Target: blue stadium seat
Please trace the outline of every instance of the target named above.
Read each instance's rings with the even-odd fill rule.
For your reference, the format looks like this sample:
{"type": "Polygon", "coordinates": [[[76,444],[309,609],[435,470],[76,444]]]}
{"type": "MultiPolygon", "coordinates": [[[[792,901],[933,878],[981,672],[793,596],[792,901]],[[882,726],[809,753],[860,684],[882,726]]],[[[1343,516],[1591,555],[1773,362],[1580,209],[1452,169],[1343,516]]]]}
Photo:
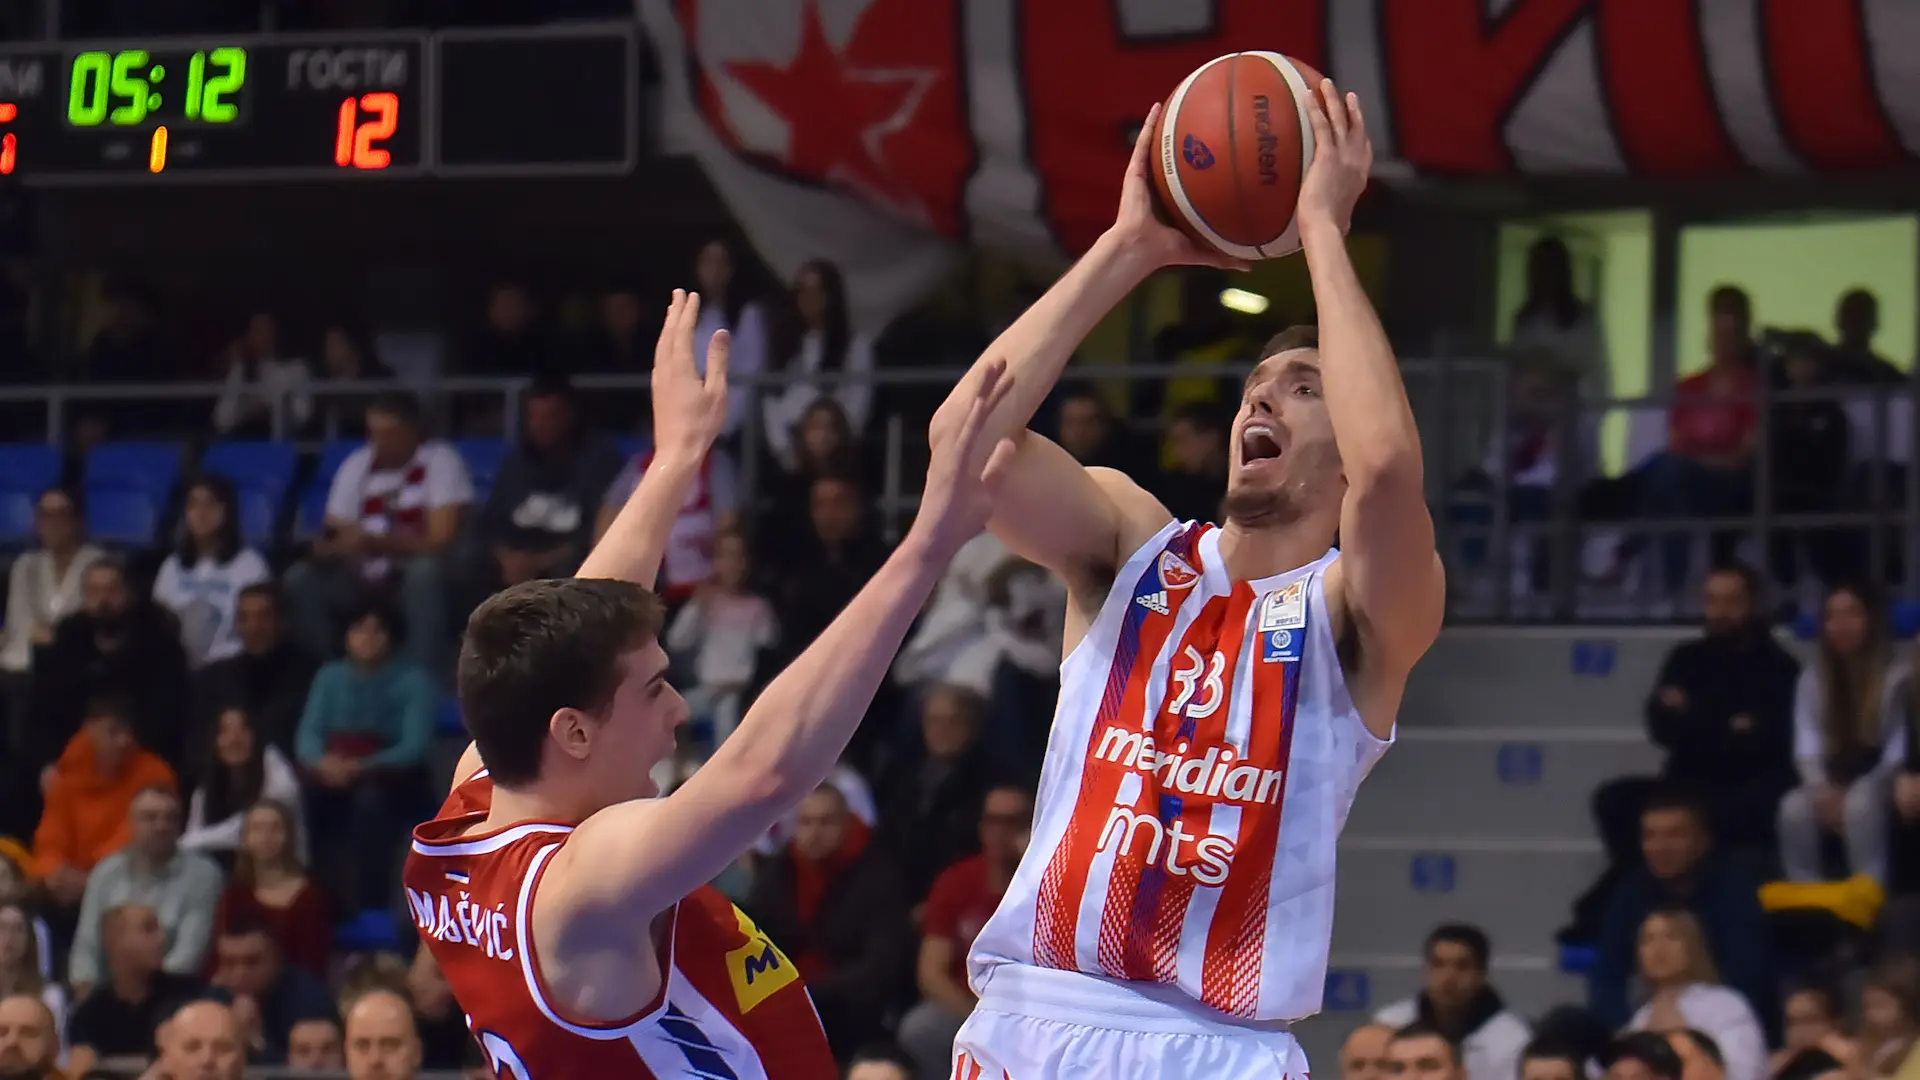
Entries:
{"type": "Polygon", "coordinates": [[[0,547],[20,547],[31,541],[34,508],[40,493],[58,482],[62,466],[62,454],[58,448],[49,444],[0,444],[0,547]]]}
{"type": "Polygon", "coordinates": [[[206,473],[223,477],[235,485],[238,503],[237,512],[243,537],[249,545],[261,548],[271,547],[280,510],[292,485],[298,461],[297,450],[290,444],[272,441],[223,441],[210,444],[201,460],[201,469],[206,473]]]}
{"type": "Polygon", "coordinates": [[[177,444],[154,442],[103,443],[88,454],[83,475],[88,527],[94,538],[110,543],[141,546],[155,542],[161,516],[180,474],[181,454],[177,444]]]}
{"type": "Polygon", "coordinates": [[[363,439],[336,439],[323,444],[319,452],[314,469],[299,493],[295,507],[294,534],[296,538],[308,538],[317,534],[324,519],[326,501],[333,477],[348,456],[365,444],[363,439]]]}
{"type": "Polygon", "coordinates": [[[243,542],[251,547],[264,550],[274,546],[280,502],[261,489],[241,486],[236,492],[236,512],[243,542]]]}
{"type": "Polygon", "coordinates": [[[476,500],[484,500],[491,489],[508,451],[508,445],[503,439],[487,437],[475,437],[457,440],[454,444],[465,464],[474,488],[476,500]]]}
{"type": "Polygon", "coordinates": [[[129,488],[102,488],[89,491],[86,500],[87,527],[93,539],[107,543],[131,546],[146,546],[155,543],[163,503],[145,491],[129,488]]]}
{"type": "Polygon", "coordinates": [[[400,936],[392,912],[384,909],[367,909],[359,912],[349,921],[335,927],[334,942],[339,949],[349,952],[380,952],[397,951],[400,946],[400,936]]]}
{"type": "Polygon", "coordinates": [[[441,699],[436,710],[435,725],[436,734],[444,736],[464,735],[466,733],[463,718],[456,698],[450,695],[441,699]]]}
{"type": "Polygon", "coordinates": [[[650,437],[637,435],[619,436],[616,441],[624,460],[631,461],[651,449],[652,441],[650,437]]]}

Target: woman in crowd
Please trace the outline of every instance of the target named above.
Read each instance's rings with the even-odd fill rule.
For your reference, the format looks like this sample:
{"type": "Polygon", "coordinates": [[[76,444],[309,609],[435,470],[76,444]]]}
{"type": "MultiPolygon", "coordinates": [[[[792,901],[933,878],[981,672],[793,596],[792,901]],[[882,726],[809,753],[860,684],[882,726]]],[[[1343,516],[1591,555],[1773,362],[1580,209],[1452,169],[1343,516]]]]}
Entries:
{"type": "Polygon", "coordinates": [[[694,266],[695,287],[700,295],[700,314],[695,335],[695,357],[702,366],[711,337],[721,329],[729,330],[731,341],[727,370],[734,381],[724,433],[730,435],[737,433],[747,417],[755,392],[748,381],[766,368],[768,339],[766,317],[761,305],[750,300],[736,280],[736,264],[732,248],[725,240],[713,239],[701,247],[694,266]]]}
{"type": "Polygon", "coordinates": [[[251,315],[243,331],[226,351],[226,382],[213,410],[214,428],[225,437],[262,437],[277,433],[273,431],[274,409],[283,405],[287,410],[286,433],[296,431],[306,424],[312,411],[312,400],[308,391],[312,375],[305,360],[281,356],[280,322],[271,312],[261,311],[251,315]]]}
{"type": "Polygon", "coordinates": [[[1793,1077],[1816,1077],[1830,1071],[1850,1066],[1857,1059],[1857,1046],[1845,1035],[1842,1027],[1844,1018],[1839,997],[1825,986],[1809,986],[1794,991],[1787,996],[1784,1006],[1784,1045],[1772,1056],[1769,1073],[1775,1080],[1786,1080],[1793,1077]]]}
{"type": "Polygon", "coordinates": [[[747,540],[740,531],[729,528],[716,534],[712,577],[676,613],[663,642],[676,663],[684,664],[693,677],[684,692],[695,728],[695,742],[708,753],[732,733],[743,711],[745,696],[754,683],[764,651],[775,646],[778,630],[771,602],[751,588],[749,578],[751,563],[747,540]]]}
{"type": "Polygon", "coordinates": [[[250,585],[272,579],[271,569],[260,553],[242,544],[234,486],[223,477],[206,474],[187,487],[177,547],[161,565],[153,587],[153,600],[176,615],[188,660],[196,667],[236,655],[242,649],[235,627],[235,608],[240,591],[250,585]]]}
{"type": "Polygon", "coordinates": [[[1702,1031],[1720,1047],[1725,1061],[1726,1080],[1759,1080],[1766,1075],[1768,1060],[1765,1035],[1751,1004],[1738,992],[1721,984],[1698,922],[1691,912],[1678,908],[1655,911],[1642,924],[1638,945],[1638,975],[1652,994],[1631,1019],[1627,1029],[1661,1032],[1689,1029],[1702,1031]]]}
{"type": "Polygon", "coordinates": [[[334,391],[328,388],[327,383],[392,380],[395,373],[380,360],[371,333],[354,320],[338,319],[328,325],[321,338],[319,382],[315,393],[319,399],[315,414],[317,433],[327,439],[360,437],[365,433],[365,406],[373,395],[363,392],[334,391]]]}
{"type": "Polygon", "coordinates": [[[1920,1053],[1916,1053],[1916,1038],[1920,1036],[1920,967],[1912,958],[1902,958],[1884,964],[1870,975],[1861,992],[1859,1054],[1850,1074],[1865,1078],[1886,1077],[1895,1080],[1920,1080],[1920,1053]]]}
{"type": "MultiPolygon", "coordinates": [[[[244,710],[230,706],[219,713],[211,757],[201,782],[191,796],[181,847],[206,853],[228,864],[241,845],[247,811],[265,798],[290,809],[298,806],[301,796],[298,777],[291,763],[280,750],[259,737],[244,710]]],[[[292,822],[296,853],[305,851],[304,835],[297,818],[292,822]]]]}
{"type": "Polygon", "coordinates": [[[837,266],[828,260],[813,260],[802,267],[794,282],[791,307],[767,357],[772,370],[821,377],[768,388],[761,402],[764,430],[772,456],[786,469],[794,470],[799,456],[796,444],[799,426],[811,404],[824,398],[836,401],[852,433],[866,430],[873,393],[871,374],[873,363],[871,341],[851,327],[843,278],[837,266]]]}
{"type": "Polygon", "coordinates": [[[808,403],[793,426],[792,461],[781,463],[783,474],[770,484],[761,484],[762,490],[771,490],[772,507],[761,528],[763,561],[772,566],[783,562],[769,546],[808,530],[810,493],[814,481],[827,476],[853,478],[863,491],[872,491],[860,441],[838,399],[822,396],[808,403]]]}
{"type": "Polygon", "coordinates": [[[18,902],[0,903],[0,998],[19,995],[39,997],[53,1015],[56,1033],[64,1037],[68,1000],[64,989],[45,975],[47,965],[41,954],[41,941],[36,931],[33,916],[18,902]]]}
{"type": "Polygon", "coordinates": [[[216,931],[232,922],[252,921],[270,929],[286,961],[325,979],[332,933],[326,900],[321,889],[312,881],[297,850],[297,818],[289,804],[266,798],[245,812],[233,876],[220,897],[215,917],[216,931]]]}
{"type": "Polygon", "coordinates": [[[1794,700],[1794,757],[1803,783],[1785,796],[1778,811],[1782,856],[1787,877],[1799,881],[1823,880],[1821,846],[1823,834],[1843,840],[1851,872],[1885,882],[1892,782],[1905,755],[1904,727],[1895,722],[1890,691],[1904,680],[1904,664],[1896,664],[1885,612],[1877,594],[1857,585],[1830,589],[1825,600],[1816,658],[1801,670],[1794,700]]]}
{"type": "Polygon", "coordinates": [[[81,585],[87,567],[104,555],[101,549],[86,542],[82,502],[78,489],[54,486],[39,495],[33,521],[37,546],[14,558],[9,573],[4,626],[0,631],[0,671],[10,677],[23,676],[30,670],[32,647],[49,642],[54,624],[80,609],[81,585]]]}

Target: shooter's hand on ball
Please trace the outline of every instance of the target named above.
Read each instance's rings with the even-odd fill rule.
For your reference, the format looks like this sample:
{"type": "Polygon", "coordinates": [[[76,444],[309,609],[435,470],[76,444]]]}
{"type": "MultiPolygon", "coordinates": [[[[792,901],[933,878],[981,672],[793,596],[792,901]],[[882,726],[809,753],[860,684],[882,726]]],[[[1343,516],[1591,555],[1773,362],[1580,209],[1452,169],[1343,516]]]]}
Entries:
{"type": "Polygon", "coordinates": [[[1323,79],[1319,87],[1320,107],[1306,109],[1314,134],[1314,154],[1302,185],[1298,206],[1302,242],[1311,242],[1309,236],[1331,222],[1343,236],[1350,226],[1353,208],[1368,184],[1373,152],[1358,99],[1354,94],[1340,95],[1331,79],[1323,79]]]}
{"type": "Polygon", "coordinates": [[[1137,138],[1124,179],[1116,221],[1111,231],[1129,252],[1155,268],[1184,265],[1200,265],[1232,270],[1246,270],[1249,264],[1198,244],[1176,228],[1162,221],[1158,214],[1152,176],[1156,123],[1162,106],[1156,103],[1147,114],[1137,138]]]}

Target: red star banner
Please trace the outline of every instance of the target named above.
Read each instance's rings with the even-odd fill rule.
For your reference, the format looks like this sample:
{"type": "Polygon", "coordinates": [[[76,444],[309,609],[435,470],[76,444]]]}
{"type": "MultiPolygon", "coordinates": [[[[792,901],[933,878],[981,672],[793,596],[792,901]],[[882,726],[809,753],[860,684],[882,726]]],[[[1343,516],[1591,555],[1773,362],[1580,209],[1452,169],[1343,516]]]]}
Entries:
{"type": "Polygon", "coordinates": [[[1382,178],[1530,173],[1671,176],[1869,170],[1914,165],[1920,154],[1920,7],[1912,0],[1750,0],[1704,3],[1616,0],[637,0],[664,64],[671,149],[696,155],[768,261],[782,274],[821,254],[843,262],[861,321],[872,326],[914,300],[938,278],[956,242],[1054,254],[1079,252],[1108,224],[1132,132],[1148,108],[1206,59],[1240,49],[1278,49],[1329,73],[1366,103],[1382,178]]]}

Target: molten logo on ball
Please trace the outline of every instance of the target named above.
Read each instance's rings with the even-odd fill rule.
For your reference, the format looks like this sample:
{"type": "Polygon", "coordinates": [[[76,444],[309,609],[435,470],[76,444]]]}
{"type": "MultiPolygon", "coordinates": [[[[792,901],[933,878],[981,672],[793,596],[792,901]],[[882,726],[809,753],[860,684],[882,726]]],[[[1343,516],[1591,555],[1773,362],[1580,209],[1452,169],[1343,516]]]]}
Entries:
{"type": "Polygon", "coordinates": [[[1197,170],[1204,170],[1211,167],[1215,162],[1214,156],[1204,142],[1192,135],[1187,135],[1183,142],[1183,157],[1188,165],[1197,170]]]}

